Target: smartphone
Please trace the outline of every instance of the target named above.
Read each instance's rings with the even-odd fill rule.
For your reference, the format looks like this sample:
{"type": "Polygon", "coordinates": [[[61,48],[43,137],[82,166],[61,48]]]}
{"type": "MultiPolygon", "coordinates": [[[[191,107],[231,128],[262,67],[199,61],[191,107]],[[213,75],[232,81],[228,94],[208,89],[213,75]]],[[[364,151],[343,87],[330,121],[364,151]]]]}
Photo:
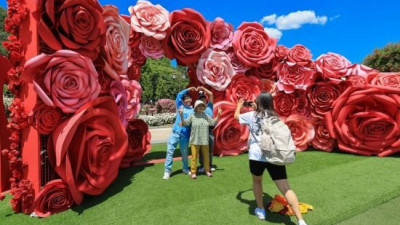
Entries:
{"type": "Polygon", "coordinates": [[[243,104],[243,106],[247,107],[251,107],[253,102],[251,101],[245,101],[243,104]]]}

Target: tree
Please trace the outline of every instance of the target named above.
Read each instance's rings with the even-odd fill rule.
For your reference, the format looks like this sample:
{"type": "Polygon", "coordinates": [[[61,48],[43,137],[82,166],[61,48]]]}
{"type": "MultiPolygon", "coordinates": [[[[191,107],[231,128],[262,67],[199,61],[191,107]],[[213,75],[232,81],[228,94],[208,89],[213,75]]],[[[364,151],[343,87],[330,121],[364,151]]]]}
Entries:
{"type": "Polygon", "coordinates": [[[382,72],[400,72],[400,43],[396,43],[394,44],[390,44],[386,45],[383,49],[375,49],[373,53],[369,55],[363,60],[363,64],[375,69],[376,69],[382,72]]]}
{"type": "Polygon", "coordinates": [[[0,55],[7,56],[8,53],[6,49],[3,48],[2,43],[3,41],[7,40],[8,36],[8,34],[4,29],[4,22],[7,15],[7,10],[1,7],[0,8],[0,55]]]}

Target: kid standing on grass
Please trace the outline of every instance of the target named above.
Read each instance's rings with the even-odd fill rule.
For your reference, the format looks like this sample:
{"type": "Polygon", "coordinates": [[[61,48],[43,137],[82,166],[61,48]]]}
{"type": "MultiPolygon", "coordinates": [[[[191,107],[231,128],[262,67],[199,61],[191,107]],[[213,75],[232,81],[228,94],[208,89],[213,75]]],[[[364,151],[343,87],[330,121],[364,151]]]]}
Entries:
{"type": "Polygon", "coordinates": [[[217,118],[213,119],[203,111],[207,108],[205,104],[202,100],[196,100],[194,107],[194,113],[190,115],[188,119],[184,119],[183,111],[180,107],[179,112],[183,127],[184,126],[191,126],[191,132],[189,142],[191,146],[192,155],[191,164],[191,178],[196,180],[197,160],[199,151],[202,151],[205,170],[208,177],[212,176],[210,168],[209,157],[209,125],[213,126],[219,118],[222,111],[221,108],[218,111],[217,118]]]}
{"type": "Polygon", "coordinates": [[[248,112],[243,114],[239,114],[244,102],[243,99],[239,100],[234,116],[234,118],[238,120],[240,124],[247,125],[250,131],[249,144],[249,165],[252,176],[253,184],[253,192],[256,200],[257,206],[255,213],[260,220],[265,220],[266,216],[263,199],[262,175],[266,169],[278,188],[285,197],[293,210],[298,220],[298,225],[307,225],[303,219],[299,207],[299,203],[296,194],[291,189],[287,179],[286,168],[285,166],[270,164],[266,159],[258,143],[261,141],[261,122],[264,117],[273,116],[277,115],[274,109],[273,99],[270,93],[262,92],[256,99],[256,103],[252,103],[251,106],[255,111],[248,112]]]}

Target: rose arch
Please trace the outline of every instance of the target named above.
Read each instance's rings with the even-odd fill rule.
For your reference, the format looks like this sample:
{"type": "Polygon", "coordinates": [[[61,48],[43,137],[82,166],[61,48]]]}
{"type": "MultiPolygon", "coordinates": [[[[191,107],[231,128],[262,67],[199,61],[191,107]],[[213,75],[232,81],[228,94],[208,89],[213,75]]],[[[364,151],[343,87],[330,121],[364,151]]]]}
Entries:
{"type": "Polygon", "coordinates": [[[313,60],[310,50],[300,44],[290,47],[280,45],[264,31],[263,26],[256,22],[244,22],[235,29],[230,22],[220,18],[207,22],[200,12],[188,8],[169,12],[161,6],[141,0],[129,8],[129,15],[120,15],[119,9],[111,5],[101,6],[97,0],[41,0],[37,1],[17,0],[8,0],[8,12],[4,28],[11,34],[2,45],[10,52],[8,59],[1,58],[0,84],[6,83],[14,98],[9,108],[10,120],[6,122],[4,109],[0,103],[1,156],[0,165],[0,191],[9,190],[13,196],[11,203],[14,212],[35,213],[39,216],[45,217],[82,203],[85,195],[100,195],[116,178],[119,168],[131,166],[150,150],[150,134],[147,124],[137,118],[142,90],[140,84],[140,69],[148,58],[158,59],[165,56],[171,59],[176,59],[179,65],[187,66],[191,86],[203,85],[213,91],[216,100],[215,110],[221,107],[223,111],[221,119],[214,131],[216,137],[214,155],[239,155],[247,151],[248,130],[232,118],[239,98],[254,101],[258,94],[264,91],[274,94],[274,105],[278,114],[290,127],[298,151],[304,151],[310,147],[329,152],[336,148],[340,150],[356,154],[386,156],[400,151],[400,104],[399,73],[383,73],[360,64],[353,64],[343,56],[329,52],[313,60]],[[42,164],[50,166],[43,169],[42,164]]]}

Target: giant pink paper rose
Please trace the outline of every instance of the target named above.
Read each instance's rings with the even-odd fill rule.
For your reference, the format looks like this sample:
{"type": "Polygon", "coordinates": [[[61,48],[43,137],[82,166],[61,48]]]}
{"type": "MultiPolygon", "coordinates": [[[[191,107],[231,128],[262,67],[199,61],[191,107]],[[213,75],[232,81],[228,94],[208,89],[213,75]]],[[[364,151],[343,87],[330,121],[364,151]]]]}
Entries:
{"type": "Polygon", "coordinates": [[[214,49],[222,50],[226,50],[232,46],[233,34],[233,28],[232,24],[226,22],[221,18],[217,17],[211,24],[210,26],[211,34],[211,41],[210,46],[214,49]]]}
{"type": "Polygon", "coordinates": [[[237,29],[234,34],[233,44],[233,48],[235,53],[238,58],[245,66],[252,67],[259,67],[260,65],[269,63],[274,57],[274,51],[276,47],[276,39],[269,37],[261,24],[254,22],[243,22],[237,29]]]}
{"type": "Polygon", "coordinates": [[[315,133],[313,125],[304,117],[299,115],[293,114],[286,119],[285,122],[289,128],[294,141],[296,146],[296,151],[303,151],[307,149],[308,148],[308,144],[314,137],[315,133]]]}
{"type": "Polygon", "coordinates": [[[143,158],[143,156],[149,152],[151,148],[151,143],[150,145],[151,138],[151,134],[149,130],[148,126],[143,120],[137,119],[131,119],[127,127],[128,143],[128,148],[124,157],[120,165],[120,168],[126,168],[134,165],[134,162],[139,160],[143,158]]]}
{"type": "Polygon", "coordinates": [[[119,14],[118,8],[112,5],[107,5],[103,7],[104,12],[103,13],[104,21],[107,27],[106,34],[106,44],[102,48],[102,55],[105,60],[105,65],[104,69],[107,74],[113,79],[118,80],[120,74],[126,74],[128,69],[128,62],[130,55],[130,48],[128,47],[130,31],[130,26],[119,14]]]}
{"type": "Polygon", "coordinates": [[[368,75],[368,77],[367,79],[369,84],[383,86],[395,88],[400,88],[400,72],[393,72],[389,73],[375,73],[368,75]]]}
{"type": "Polygon", "coordinates": [[[152,37],[142,36],[141,41],[139,45],[139,48],[143,55],[148,58],[159,59],[163,57],[164,55],[164,51],[162,47],[162,45],[160,41],[152,37]]]}
{"type": "Polygon", "coordinates": [[[130,6],[128,10],[129,10],[131,17],[131,25],[134,31],[138,32],[150,37],[153,37],[158,40],[162,40],[165,38],[167,29],[170,27],[169,15],[168,11],[158,4],[154,6],[150,1],[139,0],[135,6],[130,6]]]}
{"type": "Polygon", "coordinates": [[[74,202],[68,186],[65,182],[60,179],[56,179],[51,181],[47,183],[39,193],[36,198],[34,204],[34,210],[35,214],[39,217],[48,217],[54,214],[70,209],[74,202]]]}
{"type": "Polygon", "coordinates": [[[214,129],[215,140],[213,153],[220,156],[229,155],[237,155],[244,152],[248,150],[247,142],[249,134],[249,129],[245,126],[240,125],[238,121],[234,117],[234,113],[236,109],[236,104],[228,101],[220,101],[214,105],[214,115],[220,106],[223,110],[223,111],[217,124],[214,129]]]}
{"type": "Polygon", "coordinates": [[[198,80],[203,84],[207,84],[217,90],[222,91],[230,84],[232,77],[236,74],[232,66],[229,58],[225,52],[221,52],[213,51],[212,49],[208,49],[207,51],[202,54],[198,62],[196,72],[198,80]]]}
{"type": "Polygon", "coordinates": [[[283,45],[278,45],[275,50],[274,52],[275,54],[276,59],[279,61],[286,60],[290,49],[283,45]]]}
{"type": "Polygon", "coordinates": [[[33,81],[35,90],[43,102],[49,106],[57,106],[65,113],[73,113],[84,104],[96,98],[99,94],[101,90],[100,84],[98,82],[98,75],[92,62],[89,58],[83,56],[78,53],[68,50],[60,50],[51,55],[42,54],[31,59],[25,64],[25,70],[21,78],[29,82],[33,81]]]}
{"type": "Polygon", "coordinates": [[[127,112],[128,104],[127,93],[124,86],[121,81],[117,80],[115,80],[111,82],[110,89],[110,95],[114,98],[118,108],[118,114],[120,122],[122,123],[124,127],[126,127],[128,123],[127,122],[127,112]]]}
{"type": "Polygon", "coordinates": [[[126,112],[126,116],[127,120],[129,120],[135,118],[139,114],[141,107],[140,102],[141,100],[142,88],[138,81],[132,80],[123,79],[121,82],[125,89],[126,93],[127,105],[126,112]]]}
{"type": "Polygon", "coordinates": [[[286,63],[281,63],[279,68],[277,71],[277,78],[278,76],[277,86],[280,91],[284,91],[286,93],[292,93],[297,89],[306,90],[308,86],[312,85],[314,81],[314,77],[315,71],[311,68],[299,65],[289,62],[284,62],[286,63]]]}
{"type": "Polygon", "coordinates": [[[227,52],[227,54],[229,57],[231,61],[231,63],[236,73],[244,73],[250,68],[246,66],[238,59],[238,58],[233,50],[233,48],[230,48],[227,52]]]}
{"type": "Polygon", "coordinates": [[[368,85],[364,88],[356,87],[350,87],[333,103],[333,108],[325,117],[327,127],[331,136],[337,139],[340,150],[356,154],[385,156],[393,154],[400,151],[400,131],[399,127],[400,115],[400,89],[381,86],[368,85]]]}
{"type": "Polygon", "coordinates": [[[326,54],[323,54],[317,58],[316,63],[316,67],[317,71],[321,73],[324,78],[334,80],[339,82],[341,78],[347,74],[347,70],[351,65],[350,61],[345,58],[345,57],[335,53],[330,53],[330,52],[326,54]]]}
{"type": "Polygon", "coordinates": [[[78,205],[83,201],[83,194],[96,195],[102,194],[118,175],[118,168],[128,146],[128,140],[126,132],[122,124],[118,122],[118,111],[114,99],[110,97],[99,97],[80,108],[73,116],[58,127],[52,134],[52,138],[48,146],[48,152],[49,159],[55,170],[62,180],[67,183],[75,203],[78,205]]]}
{"type": "Polygon", "coordinates": [[[343,81],[338,84],[332,81],[328,81],[326,82],[318,82],[312,85],[308,90],[308,98],[311,104],[312,114],[314,117],[323,118],[325,114],[331,111],[333,103],[351,84],[343,81]]]}
{"type": "Polygon", "coordinates": [[[43,10],[43,12],[38,23],[38,32],[43,41],[51,48],[55,50],[68,49],[76,51],[85,56],[95,59],[98,54],[100,46],[104,45],[105,40],[105,36],[104,36],[106,28],[104,23],[102,14],[103,10],[97,0],[87,0],[83,1],[73,0],[41,0],[39,4],[43,10]]]}
{"type": "Polygon", "coordinates": [[[325,120],[318,119],[313,122],[315,133],[315,135],[311,143],[314,148],[322,150],[327,152],[331,152],[335,146],[336,142],[336,140],[330,136],[329,132],[326,125],[325,120]]]}
{"type": "Polygon", "coordinates": [[[257,97],[261,92],[261,88],[262,84],[261,82],[257,77],[253,76],[247,76],[243,74],[237,74],[232,80],[231,84],[229,86],[226,90],[226,92],[225,96],[226,100],[236,103],[241,99],[242,99],[255,102],[255,101],[257,97]]]}
{"type": "Polygon", "coordinates": [[[291,62],[295,63],[299,65],[306,66],[310,64],[312,60],[312,55],[309,49],[308,49],[304,46],[299,44],[294,46],[288,51],[286,60],[290,62],[291,62]]]}
{"type": "Polygon", "coordinates": [[[179,65],[189,65],[197,62],[203,52],[206,51],[210,43],[210,32],[209,25],[201,14],[193,9],[185,8],[186,9],[173,11],[170,15],[171,28],[168,32],[163,44],[164,51],[166,56],[171,59],[176,58],[179,65]]]}
{"type": "Polygon", "coordinates": [[[364,87],[367,83],[367,77],[370,75],[379,73],[380,72],[376,70],[366,66],[362,64],[354,64],[348,68],[346,75],[346,80],[351,82],[353,86],[362,87],[364,87]]]}

